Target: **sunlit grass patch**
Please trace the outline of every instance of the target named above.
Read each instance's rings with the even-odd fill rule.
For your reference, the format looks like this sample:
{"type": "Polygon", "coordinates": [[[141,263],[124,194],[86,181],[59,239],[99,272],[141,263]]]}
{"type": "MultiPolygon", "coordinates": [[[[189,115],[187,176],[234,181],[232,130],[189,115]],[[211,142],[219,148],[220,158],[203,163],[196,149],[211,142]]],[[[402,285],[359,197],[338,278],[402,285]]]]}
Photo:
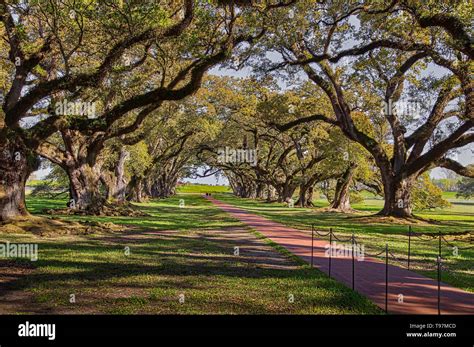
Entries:
{"type": "MultiPolygon", "coordinates": [[[[305,264],[247,230],[242,224],[198,195],[179,195],[172,198],[147,202],[136,206],[148,213],[149,217],[116,217],[58,216],[65,219],[103,221],[126,225],[126,231],[99,234],[38,237],[30,234],[0,235],[0,239],[35,242],[39,243],[39,260],[31,273],[15,282],[14,289],[29,294],[34,305],[18,305],[17,313],[38,313],[173,314],[379,314],[383,312],[365,298],[305,264]],[[234,247],[242,249],[239,257],[234,254],[234,247]],[[185,199],[184,208],[179,207],[180,199],[185,199]],[[71,303],[71,294],[76,300],[71,303]]],[[[61,201],[50,202],[28,198],[28,204],[39,211],[45,206],[51,207],[61,201]]]]}

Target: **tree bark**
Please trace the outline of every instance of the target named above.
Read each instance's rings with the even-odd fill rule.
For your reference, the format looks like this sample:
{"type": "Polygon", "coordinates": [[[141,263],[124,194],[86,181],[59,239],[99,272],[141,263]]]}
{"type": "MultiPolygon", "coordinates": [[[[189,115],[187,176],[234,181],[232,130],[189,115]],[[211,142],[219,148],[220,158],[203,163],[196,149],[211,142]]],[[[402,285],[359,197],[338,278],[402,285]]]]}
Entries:
{"type": "Polygon", "coordinates": [[[133,175],[127,187],[127,194],[126,199],[129,201],[140,202],[138,203],[143,202],[144,192],[144,180],[133,175]]]}
{"type": "Polygon", "coordinates": [[[38,159],[24,147],[18,139],[12,138],[7,139],[5,134],[2,131],[0,143],[0,221],[7,222],[19,218],[29,216],[25,201],[25,188],[26,182],[29,176],[38,166],[38,159]]]}
{"type": "Polygon", "coordinates": [[[100,191],[100,174],[96,168],[90,167],[87,163],[79,166],[65,167],[66,171],[70,180],[70,198],[69,207],[90,213],[91,214],[100,214],[102,208],[106,201],[103,195],[100,191]]]}
{"type": "Polygon", "coordinates": [[[264,197],[264,189],[265,187],[263,183],[258,183],[256,187],[256,190],[255,194],[257,199],[263,199],[264,197]]]}
{"type": "Polygon", "coordinates": [[[412,177],[404,180],[390,179],[384,179],[384,196],[385,200],[383,209],[377,215],[390,216],[402,218],[407,218],[412,217],[412,210],[410,204],[411,191],[416,178],[412,177]]]}
{"type": "Polygon", "coordinates": [[[312,185],[302,184],[300,187],[299,196],[297,201],[294,205],[301,207],[312,207],[314,206],[313,201],[314,185],[312,185]]]}
{"type": "Polygon", "coordinates": [[[296,189],[296,185],[292,184],[291,184],[287,181],[279,191],[278,202],[288,202],[292,197],[296,189]]]}
{"type": "Polygon", "coordinates": [[[112,196],[117,202],[121,203],[126,200],[126,189],[127,187],[125,177],[125,163],[128,156],[128,152],[122,148],[119,154],[119,159],[116,166],[115,171],[115,178],[116,176],[114,191],[112,196]]]}
{"type": "Polygon", "coordinates": [[[266,200],[267,202],[271,202],[275,200],[276,198],[276,191],[274,187],[272,185],[268,184],[266,190],[267,188],[267,195],[266,200]]]}
{"type": "Polygon", "coordinates": [[[174,177],[168,177],[167,175],[163,175],[157,179],[153,184],[151,188],[151,196],[154,198],[167,198],[171,196],[175,195],[176,191],[177,179],[174,177]]]}
{"type": "Polygon", "coordinates": [[[105,198],[108,202],[109,201],[114,199],[114,197],[116,186],[116,180],[115,175],[110,172],[102,172],[101,175],[100,180],[103,185],[105,189],[105,198]]]}
{"type": "Polygon", "coordinates": [[[355,164],[351,164],[347,169],[341,177],[337,180],[334,198],[331,204],[330,208],[343,212],[350,212],[352,209],[350,203],[350,190],[349,190],[352,180],[356,166],[355,164]]]}
{"type": "Polygon", "coordinates": [[[310,186],[308,189],[306,197],[306,204],[304,204],[308,207],[312,207],[314,206],[313,202],[314,190],[314,186],[310,186]]]}

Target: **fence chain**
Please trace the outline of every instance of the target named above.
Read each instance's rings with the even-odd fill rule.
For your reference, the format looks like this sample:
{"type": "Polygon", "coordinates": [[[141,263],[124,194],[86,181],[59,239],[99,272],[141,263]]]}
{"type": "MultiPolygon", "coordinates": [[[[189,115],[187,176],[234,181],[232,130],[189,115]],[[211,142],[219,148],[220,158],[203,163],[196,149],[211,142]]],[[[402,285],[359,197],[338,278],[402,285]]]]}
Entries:
{"type": "Polygon", "coordinates": [[[408,259],[403,259],[399,258],[396,256],[391,252],[389,252],[389,254],[393,259],[395,261],[403,264],[407,263],[408,259]]]}
{"type": "MultiPolygon", "coordinates": [[[[447,240],[445,236],[441,235],[440,231],[438,235],[428,235],[421,233],[416,233],[412,231],[410,226],[408,237],[413,236],[423,242],[431,242],[437,239],[439,240],[439,254],[433,266],[429,266],[430,262],[427,263],[422,261],[423,265],[422,269],[430,271],[438,271],[438,313],[441,314],[440,304],[441,302],[441,298],[440,294],[441,288],[440,284],[441,278],[441,272],[444,271],[452,275],[457,277],[459,273],[451,271],[448,266],[443,263],[441,256],[441,241],[454,248],[455,247],[460,250],[465,250],[474,248],[474,245],[466,247],[459,247],[447,240]]],[[[402,264],[402,266],[409,269],[410,254],[411,254],[409,246],[409,253],[407,258],[400,258],[389,251],[387,243],[385,248],[377,253],[364,252],[368,257],[377,258],[385,258],[386,270],[386,302],[385,309],[388,310],[388,264],[389,258],[398,263],[402,264]],[[385,253],[385,257],[381,256],[385,253]],[[408,266],[406,265],[408,261],[408,266]]],[[[321,237],[325,237],[329,236],[330,241],[335,240],[341,242],[351,242],[353,248],[356,244],[360,244],[353,232],[351,236],[346,238],[338,237],[331,228],[327,233],[320,232],[314,228],[314,224],[311,224],[312,235],[316,234],[321,237]]],[[[352,254],[352,285],[354,290],[355,279],[354,276],[354,254],[352,254]]],[[[470,240],[468,241],[462,240],[458,238],[453,239],[454,242],[461,241],[471,243],[473,235],[470,235],[470,240]]],[[[329,276],[331,276],[331,256],[329,256],[329,276]]]]}
{"type": "MultiPolygon", "coordinates": [[[[340,242],[350,242],[354,245],[360,245],[360,243],[355,236],[351,236],[346,238],[337,236],[332,229],[327,232],[321,232],[315,229],[313,224],[312,226],[312,231],[317,235],[321,237],[330,237],[330,239],[340,242]]],[[[440,238],[439,235],[430,235],[419,233],[414,232],[410,230],[410,235],[415,237],[419,240],[423,242],[431,242],[435,240],[440,238]]],[[[408,258],[401,258],[395,255],[391,251],[386,254],[394,261],[400,264],[405,268],[409,268],[407,266],[408,258]]],[[[474,245],[466,247],[460,247],[447,240],[445,236],[441,236],[442,241],[451,247],[455,247],[460,250],[464,250],[473,249],[474,245]]],[[[380,250],[380,252],[372,253],[366,251],[364,252],[366,256],[374,258],[384,258],[382,255],[387,252],[385,248],[380,250]]],[[[423,264],[422,269],[425,270],[432,271],[437,269],[437,260],[435,266],[430,266],[428,262],[422,261],[423,264]]],[[[440,269],[454,275],[457,275],[457,273],[452,271],[445,265],[441,263],[440,269]]],[[[457,241],[472,242],[471,240],[467,241],[456,238],[451,241],[457,241]]]]}
{"type": "Polygon", "coordinates": [[[314,231],[316,234],[317,235],[323,237],[330,236],[328,235],[332,232],[330,231],[326,233],[322,233],[318,232],[315,228],[314,231]]]}
{"type": "Polygon", "coordinates": [[[348,239],[342,239],[338,237],[333,233],[333,235],[334,239],[340,242],[346,242],[353,241],[353,237],[352,236],[347,238],[348,239]]]}
{"type": "Polygon", "coordinates": [[[411,232],[411,235],[416,237],[418,239],[425,242],[430,242],[439,237],[437,236],[439,235],[432,235],[434,236],[428,235],[426,235],[421,233],[417,233],[411,232]],[[424,239],[423,236],[428,237],[424,239]]]}
{"type": "Polygon", "coordinates": [[[441,237],[444,242],[449,245],[449,246],[454,248],[454,247],[460,250],[465,250],[474,248],[474,244],[473,246],[464,247],[460,247],[453,244],[447,240],[446,240],[444,236],[441,237]]]}
{"type": "Polygon", "coordinates": [[[376,254],[372,254],[367,252],[364,252],[364,254],[370,257],[376,258],[385,253],[385,249],[382,250],[382,251],[376,254]]]}

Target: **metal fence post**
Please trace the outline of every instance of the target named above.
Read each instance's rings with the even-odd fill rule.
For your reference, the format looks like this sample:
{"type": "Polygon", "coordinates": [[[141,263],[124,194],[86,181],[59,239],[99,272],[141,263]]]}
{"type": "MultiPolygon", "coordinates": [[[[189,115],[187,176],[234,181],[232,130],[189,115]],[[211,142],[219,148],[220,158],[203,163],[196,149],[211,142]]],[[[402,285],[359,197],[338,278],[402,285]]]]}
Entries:
{"type": "Polygon", "coordinates": [[[442,236],[441,234],[441,230],[439,230],[439,254],[438,254],[441,259],[441,240],[442,236]]]}
{"type": "Polygon", "coordinates": [[[332,258],[332,243],[333,233],[332,228],[330,228],[329,237],[330,242],[329,253],[329,277],[331,277],[332,258]]]}
{"type": "Polygon", "coordinates": [[[411,247],[411,240],[412,228],[410,224],[409,229],[408,234],[409,232],[408,238],[409,236],[408,245],[408,263],[407,268],[410,269],[410,263],[411,247]]]}
{"type": "Polygon", "coordinates": [[[442,314],[441,313],[441,230],[439,230],[439,243],[438,262],[438,306],[438,315],[442,314]]]}
{"type": "Polygon", "coordinates": [[[440,286],[441,280],[441,258],[442,257],[438,256],[438,315],[442,314],[441,313],[441,295],[440,297],[441,289],[441,284],[440,286]]]}
{"type": "Polygon", "coordinates": [[[355,287],[355,257],[354,252],[355,248],[355,244],[354,231],[352,234],[352,288],[354,291],[355,287]]]}
{"type": "Polygon", "coordinates": [[[385,251],[386,255],[385,266],[385,304],[385,312],[388,313],[388,243],[386,243],[385,251]]]}

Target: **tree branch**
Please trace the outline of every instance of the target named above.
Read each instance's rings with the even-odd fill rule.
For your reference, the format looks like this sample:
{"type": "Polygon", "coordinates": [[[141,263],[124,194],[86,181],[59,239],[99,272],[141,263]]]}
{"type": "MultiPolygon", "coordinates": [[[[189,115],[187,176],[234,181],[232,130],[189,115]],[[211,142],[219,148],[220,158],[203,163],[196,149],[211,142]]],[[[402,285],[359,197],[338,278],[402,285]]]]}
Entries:
{"type": "Polygon", "coordinates": [[[474,165],[470,165],[466,167],[465,167],[458,162],[454,160],[447,158],[442,158],[441,160],[437,161],[437,165],[444,168],[448,169],[462,176],[473,178],[474,178],[474,165]]]}

